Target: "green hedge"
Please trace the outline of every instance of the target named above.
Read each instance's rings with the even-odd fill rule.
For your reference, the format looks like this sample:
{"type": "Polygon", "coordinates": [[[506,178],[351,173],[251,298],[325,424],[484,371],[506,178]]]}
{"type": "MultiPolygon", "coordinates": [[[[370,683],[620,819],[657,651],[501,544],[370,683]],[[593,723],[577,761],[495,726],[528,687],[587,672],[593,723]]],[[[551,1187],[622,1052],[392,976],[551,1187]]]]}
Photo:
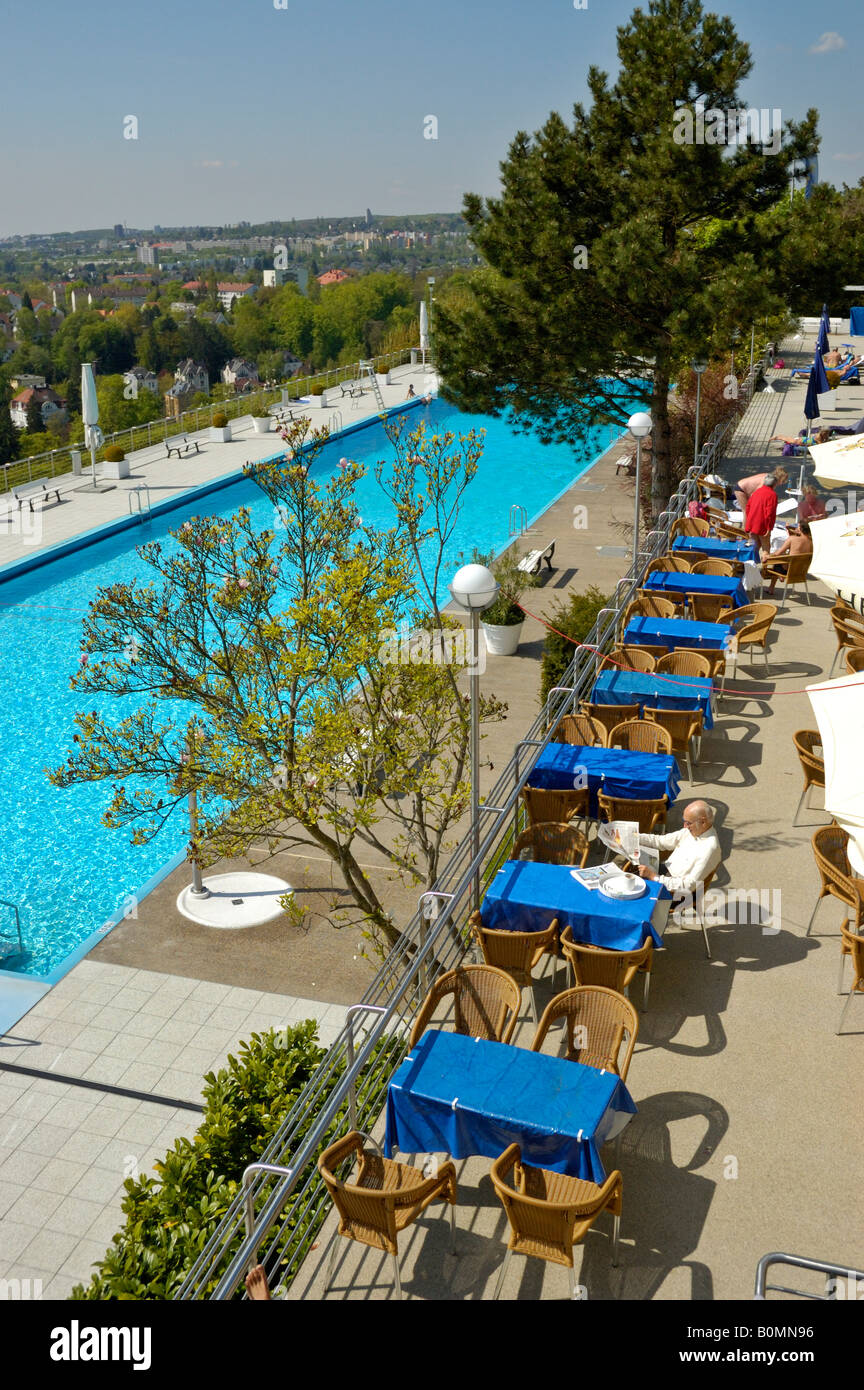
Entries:
{"type": "Polygon", "coordinates": [[[167,1300],[173,1296],[237,1193],[244,1168],[264,1151],[325,1052],[317,1043],[317,1022],[309,1019],[277,1033],[271,1030],[240,1044],[238,1058],[230,1055],[225,1068],[205,1076],[203,1120],[192,1138],[179,1138],[156,1169],[158,1175],[126,1180],[123,1207],[126,1219],[88,1286],[77,1285],[70,1296],[75,1300],[167,1300]]]}
{"type": "Polygon", "coordinates": [[[547,631],[542,661],[540,698],[541,704],[545,702],[550,690],[559,685],[576,652],[576,643],[583,641],[588,636],[601,610],[609,604],[611,598],[595,586],[591,586],[583,593],[574,593],[547,616],[547,622],[567,636],[560,636],[557,632],[547,631]]]}

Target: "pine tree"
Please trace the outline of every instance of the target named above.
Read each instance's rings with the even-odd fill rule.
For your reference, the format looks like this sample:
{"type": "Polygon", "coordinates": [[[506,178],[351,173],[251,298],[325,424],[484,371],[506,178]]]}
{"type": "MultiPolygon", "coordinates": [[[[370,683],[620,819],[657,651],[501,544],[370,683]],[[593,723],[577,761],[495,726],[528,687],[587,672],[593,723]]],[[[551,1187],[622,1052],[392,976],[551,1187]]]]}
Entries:
{"type": "Polygon", "coordinates": [[[10,406],[12,395],[11,388],[8,382],[4,377],[0,376],[0,464],[17,459],[19,455],[19,433],[13,423],[10,413],[10,406]]]}
{"type": "Polygon", "coordinates": [[[659,512],[672,490],[668,400],[670,385],[689,358],[727,340],[735,325],[749,326],[755,314],[778,310],[782,300],[772,272],[782,234],[774,238],[754,236],[755,219],[786,192],[789,160],[817,147],[815,110],[799,126],[788,123],[776,154],[771,143],[698,143],[699,123],[689,144],[676,109],[739,111],[738,85],[752,70],[748,46],[738,38],[730,20],[704,13],[698,0],[652,0],[617,31],[620,72],[614,85],[594,66],[589,70],[590,111],[576,104],[570,127],[554,112],[534,137],[518,132],[502,167],[502,195],[495,200],[466,194],[463,214],[485,265],[451,303],[439,303],[436,335],[446,394],[465,408],[498,413],[510,406],[521,423],[546,438],[574,440],[599,421],[626,422],[634,396],[626,385],[639,377],[639,393],[654,419],[652,506],[659,512]]]}

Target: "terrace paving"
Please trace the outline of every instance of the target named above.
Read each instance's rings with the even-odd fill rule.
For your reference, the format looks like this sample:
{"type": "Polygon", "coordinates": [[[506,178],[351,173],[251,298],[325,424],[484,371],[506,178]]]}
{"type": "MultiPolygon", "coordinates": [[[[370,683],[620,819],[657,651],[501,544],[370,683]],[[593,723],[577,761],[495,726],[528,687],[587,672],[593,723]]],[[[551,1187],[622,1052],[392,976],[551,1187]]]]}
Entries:
{"type": "MultiPolygon", "coordinates": [[[[802,781],[790,734],[815,723],[803,686],[829,668],[834,650],[824,589],[809,609],[797,592],[779,619],[769,678],[735,683],[753,691],[724,699],[716,729],[706,737],[693,791],[716,805],[725,861],[717,885],[782,892],[781,929],[775,934],[747,922],[712,928],[712,961],[706,960],[700,931],[670,928],[667,951],[658,955],[628,1083],[640,1112],[625,1132],[621,1163],[625,1186],[621,1267],[611,1271],[605,1222],[588,1235],[580,1275],[592,1298],[730,1299],[750,1295],[756,1262],[767,1249],[783,1249],[862,1266],[857,1177],[861,1164],[861,1043],[864,1009],[849,1009],[846,1036],[835,1038],[839,907],[829,900],[809,937],[804,934],[818,885],[808,837],[827,817],[815,810],[801,829],[790,828],[802,781]]],[[[355,933],[331,930],[324,910],[330,868],[312,857],[268,860],[266,869],[286,876],[320,916],[305,935],[280,923],[236,933],[210,932],[178,917],[173,903],[189,872],[175,872],[0,1041],[0,1238],[6,1258],[1,1277],[42,1278],[45,1297],[63,1298],[101,1254],[120,1223],[120,1187],[130,1155],[143,1170],[198,1121],[188,1109],[4,1070],[6,1062],[189,1104],[198,1099],[201,1077],[250,1031],[316,1015],[324,1042],[333,1041],[347,1005],[359,999],[371,976],[355,933]]],[[[525,542],[538,546],[556,538],[558,568],[527,604],[545,615],[567,591],[596,583],[609,591],[628,559],[599,551],[625,545],[633,487],[614,475],[615,448],[541,518],[525,542]],[[575,505],[588,505],[587,527],[573,527],[575,505]]],[[[410,1296],[448,1300],[490,1296],[504,1250],[504,1219],[490,1188],[487,1160],[473,1159],[460,1174],[459,1257],[447,1255],[446,1226],[432,1210],[402,1240],[402,1285],[410,1296]]],[[[499,768],[535,714],[543,625],[530,617],[516,657],[490,658],[483,684],[510,703],[509,718],[491,730],[483,751],[499,768]]],[[[791,390],[754,398],[722,472],[740,477],[747,461],[763,461],[768,434],[797,429],[798,397],[791,390]]],[[[384,1258],[345,1241],[331,1297],[392,1297],[384,1258]]],[[[516,1259],[504,1297],[566,1297],[565,1271],[516,1259]]],[[[323,1252],[333,1225],[332,1215],[288,1297],[321,1297],[323,1252]]],[[[388,901],[404,920],[416,907],[416,887],[391,882],[388,901]]],[[[848,408],[864,414],[864,391],[846,388],[848,408]]],[[[551,981],[538,981],[538,1008],[550,998],[551,981]]],[[[529,1042],[533,1026],[523,1021],[517,1043],[529,1042]]],[[[675,813],[687,803],[686,781],[675,813]]],[[[485,767],[486,786],[499,775],[485,767]]]]}

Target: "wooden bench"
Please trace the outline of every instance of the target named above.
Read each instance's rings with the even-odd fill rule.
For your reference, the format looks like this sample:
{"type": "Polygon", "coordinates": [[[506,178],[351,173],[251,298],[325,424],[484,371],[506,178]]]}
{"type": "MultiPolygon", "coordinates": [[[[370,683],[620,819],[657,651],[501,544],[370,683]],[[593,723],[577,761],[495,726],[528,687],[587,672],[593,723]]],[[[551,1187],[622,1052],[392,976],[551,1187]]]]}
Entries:
{"type": "Polygon", "coordinates": [[[174,442],[169,444],[166,439],[167,458],[171,458],[172,454],[176,453],[178,458],[183,454],[187,454],[194,450],[197,455],[200,451],[199,441],[189,439],[185,436],[177,437],[174,442]]]}
{"type": "Polygon", "coordinates": [[[30,513],[34,512],[34,502],[38,501],[44,505],[48,503],[52,495],[58,505],[61,500],[59,486],[49,485],[43,482],[12,489],[12,495],[17,503],[19,512],[22,508],[24,500],[28,500],[30,513]]]}
{"type": "Polygon", "coordinates": [[[552,561],[557,541],[553,540],[545,549],[536,549],[530,552],[522,559],[517,567],[519,571],[534,575],[540,573],[542,562],[545,561],[549,572],[553,569],[552,561]]]}

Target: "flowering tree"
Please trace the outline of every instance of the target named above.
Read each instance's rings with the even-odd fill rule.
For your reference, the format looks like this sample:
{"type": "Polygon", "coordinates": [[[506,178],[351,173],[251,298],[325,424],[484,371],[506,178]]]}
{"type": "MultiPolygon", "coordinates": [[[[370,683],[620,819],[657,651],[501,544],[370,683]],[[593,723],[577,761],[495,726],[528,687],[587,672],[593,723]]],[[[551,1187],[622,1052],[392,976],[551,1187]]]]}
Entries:
{"type": "MultiPolygon", "coordinates": [[[[71,685],[84,694],[136,698],[134,711],[119,718],[110,705],[75,716],[78,730],[66,763],[49,774],[57,787],[84,781],[114,782],[105,824],[130,829],[137,844],[152,839],[190,789],[198,793],[200,833],[188,852],[200,864],[261,849],[318,848],[337,866],[351,902],[331,905],[346,920],[361,920],[375,943],[394,942],[399,933],[356,853],[363,844],[383,851],[395,871],[424,887],[433,885],[446,835],[467,808],[468,709],[457,676],[467,657],[451,644],[450,659],[418,661],[392,647],[397,623],[429,612],[429,591],[416,579],[416,558],[422,548],[436,572],[446,538],[399,514],[389,531],[362,524],[353,493],[364,469],[350,461],[321,488],[312,479],[312,467],[328,436],[302,419],[285,431],[288,459],[246,468],[273,504],[279,527],[258,532],[245,508],[227,521],[199,516],[172,532],[173,546],[151,541],[139,550],[152,572],[150,583],[120,582],[98,591],[84,623],[82,664],[71,685]]],[[[398,439],[400,476],[409,452],[429,499],[470,479],[481,447],[473,436],[427,438],[422,430],[398,439]]],[[[482,701],[481,720],[500,718],[504,707],[491,696],[482,701]]],[[[440,628],[457,628],[439,615],[440,628]]]]}

